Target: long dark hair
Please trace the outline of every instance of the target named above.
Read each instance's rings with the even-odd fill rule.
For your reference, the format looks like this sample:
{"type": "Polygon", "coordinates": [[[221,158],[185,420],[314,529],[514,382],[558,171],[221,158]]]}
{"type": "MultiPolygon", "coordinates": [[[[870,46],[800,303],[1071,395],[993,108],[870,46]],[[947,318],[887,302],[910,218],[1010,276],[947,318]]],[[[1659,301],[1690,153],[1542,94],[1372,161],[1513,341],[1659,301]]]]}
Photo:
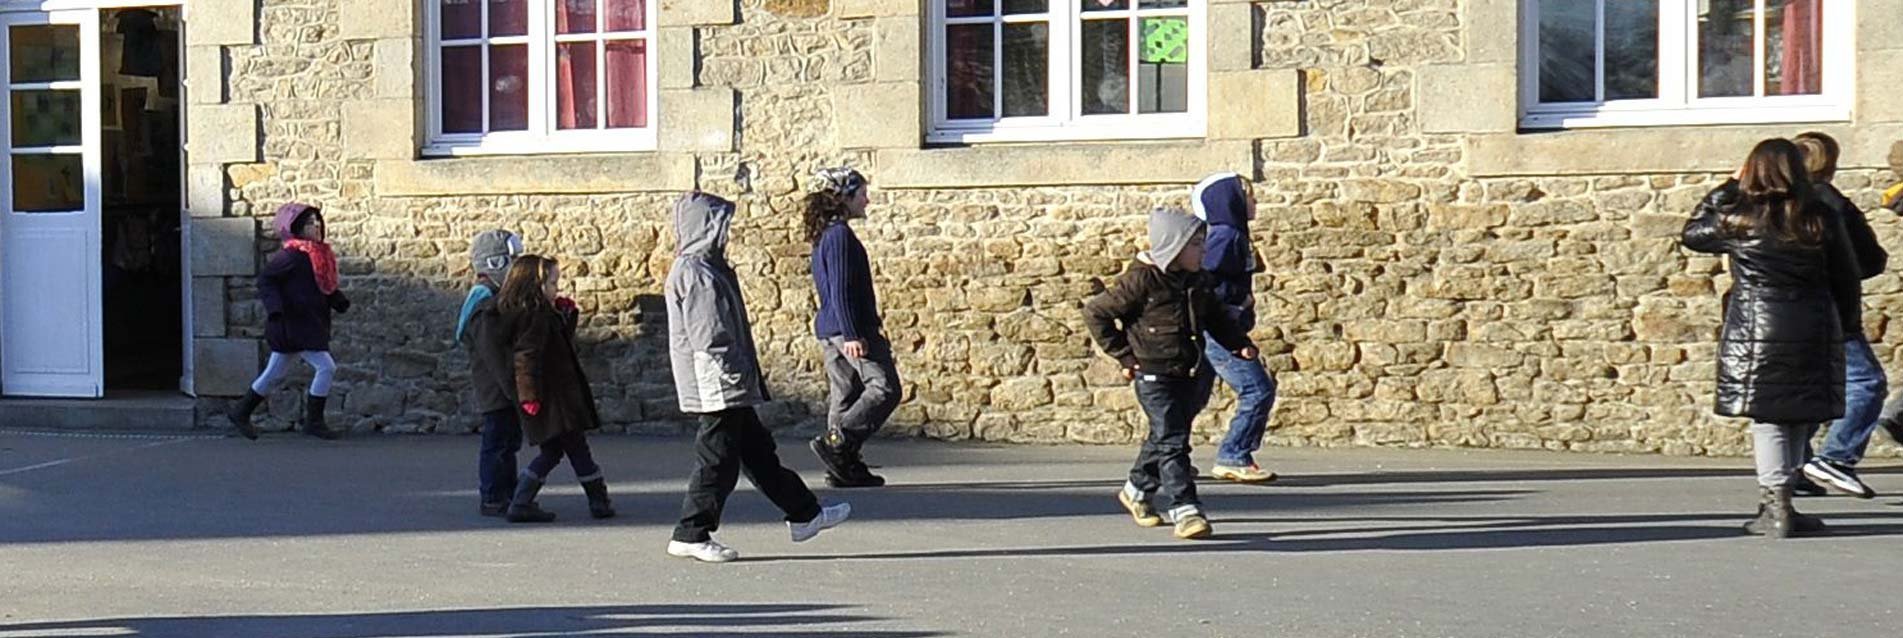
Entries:
{"type": "Polygon", "coordinates": [[[802,203],[803,209],[802,218],[805,237],[809,243],[816,245],[826,228],[835,222],[848,219],[851,215],[847,197],[840,195],[829,190],[824,190],[808,194],[802,203]]]}
{"type": "Polygon", "coordinates": [[[1740,188],[1744,201],[1722,220],[1725,230],[1734,237],[1768,237],[1805,246],[1822,245],[1825,232],[1825,219],[1813,205],[1814,196],[1803,156],[1796,144],[1787,139],[1777,138],[1761,142],[1750,152],[1740,178],[1740,188]]]}
{"type": "Polygon", "coordinates": [[[516,258],[507,273],[497,299],[498,309],[506,313],[511,313],[554,308],[544,291],[545,283],[554,275],[557,265],[556,260],[536,255],[523,255],[516,258]]]}

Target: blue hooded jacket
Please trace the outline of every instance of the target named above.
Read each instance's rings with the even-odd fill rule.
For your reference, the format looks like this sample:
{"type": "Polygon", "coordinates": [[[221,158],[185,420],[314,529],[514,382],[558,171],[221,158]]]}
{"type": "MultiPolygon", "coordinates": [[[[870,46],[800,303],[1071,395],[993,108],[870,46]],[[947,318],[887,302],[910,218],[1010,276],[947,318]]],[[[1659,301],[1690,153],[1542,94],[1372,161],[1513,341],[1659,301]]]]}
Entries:
{"type": "Polygon", "coordinates": [[[1260,267],[1251,243],[1249,225],[1254,213],[1248,202],[1246,187],[1240,176],[1234,173],[1220,173],[1206,178],[1195,187],[1192,193],[1195,215],[1209,224],[1203,264],[1204,269],[1216,282],[1216,296],[1235,324],[1245,331],[1253,330],[1256,319],[1254,308],[1253,277],[1260,267]]]}

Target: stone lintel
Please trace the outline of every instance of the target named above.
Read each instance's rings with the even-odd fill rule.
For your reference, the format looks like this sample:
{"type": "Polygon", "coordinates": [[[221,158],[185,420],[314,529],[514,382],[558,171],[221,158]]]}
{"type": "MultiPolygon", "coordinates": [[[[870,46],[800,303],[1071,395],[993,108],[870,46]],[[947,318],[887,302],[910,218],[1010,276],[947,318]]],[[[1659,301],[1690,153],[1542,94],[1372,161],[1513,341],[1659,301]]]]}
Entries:
{"type": "MultiPolygon", "coordinates": [[[[1644,174],[1729,173],[1737,168],[1751,148],[1768,134],[1762,125],[1741,126],[1632,128],[1626,129],[1588,129],[1554,132],[1481,134],[1469,136],[1465,143],[1469,172],[1476,177],[1644,174]]],[[[1844,143],[1841,165],[1844,169],[1887,169],[1891,143],[1903,136],[1903,124],[1889,123],[1863,126],[1843,124],[1809,125],[1802,129],[1823,131],[1844,143]]]]}

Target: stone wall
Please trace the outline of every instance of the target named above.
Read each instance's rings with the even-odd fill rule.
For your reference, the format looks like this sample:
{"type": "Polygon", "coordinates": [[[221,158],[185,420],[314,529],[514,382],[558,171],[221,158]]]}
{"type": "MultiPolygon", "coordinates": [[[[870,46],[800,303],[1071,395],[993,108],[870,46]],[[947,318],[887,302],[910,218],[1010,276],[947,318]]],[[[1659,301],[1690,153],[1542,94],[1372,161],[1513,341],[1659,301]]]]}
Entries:
{"type": "MultiPolygon", "coordinates": [[[[1694,201],[1716,182],[1708,173],[1481,179],[1468,174],[1462,136],[1424,134],[1416,108],[1418,68],[1461,61],[1467,46],[1456,0],[1312,0],[1255,3],[1258,67],[1301,71],[1305,134],[1257,143],[1257,192],[1261,206],[1256,238],[1270,272],[1260,280],[1261,344],[1281,386],[1271,445],[1459,446],[1732,455],[1749,449],[1740,426],[1709,417],[1721,263],[1680,250],[1673,239],[1694,201]]],[[[835,146],[841,122],[829,111],[834,95],[874,81],[871,20],[839,20],[825,2],[742,0],[737,24],[698,28],[698,85],[733,88],[740,104],[735,151],[698,154],[700,185],[743,202],[732,254],[744,282],[773,389],[786,400],[770,409],[775,425],[812,429],[826,390],[809,328],[814,300],[795,204],[813,167],[842,161],[867,168],[875,185],[872,218],[857,225],[870,251],[890,332],[908,388],[891,431],[937,438],[1021,442],[1126,443],[1140,436],[1142,417],[1111,361],[1095,354],[1080,326],[1079,304],[1125,266],[1141,242],[1145,212],[1156,205],[1186,205],[1186,185],[883,190],[872,155],[835,146]]],[[[357,307],[338,323],[336,353],[343,370],[333,419],[361,431],[466,432],[477,425],[464,400],[465,360],[450,341],[455,309],[468,282],[467,237],[500,225],[526,234],[532,251],[557,256],[584,311],[583,347],[611,430],[675,432],[683,427],[666,370],[663,316],[656,300],[671,256],[667,194],[392,197],[376,193],[373,162],[356,160],[340,140],[340,100],[358,97],[384,74],[414,72],[375,65],[371,44],[339,38],[335,0],[264,0],[260,46],[231,50],[230,100],[261,105],[264,161],[228,168],[234,212],[260,217],[288,198],[326,206],[357,307]]],[[[1888,312],[1903,310],[1895,276],[1870,281],[1871,333],[1885,362],[1898,352],[1884,340],[1888,312]]],[[[257,336],[262,320],[248,279],[229,280],[231,336],[257,336]]],[[[1868,209],[1890,172],[1858,169],[1840,178],[1845,191],[1868,209]]],[[[1231,397],[1225,392],[1197,427],[1206,436],[1218,435],[1231,397]]],[[[1880,213],[1878,232],[1894,244],[1899,225],[1880,213]]],[[[274,398],[273,413],[288,414],[293,392],[274,398]]]]}

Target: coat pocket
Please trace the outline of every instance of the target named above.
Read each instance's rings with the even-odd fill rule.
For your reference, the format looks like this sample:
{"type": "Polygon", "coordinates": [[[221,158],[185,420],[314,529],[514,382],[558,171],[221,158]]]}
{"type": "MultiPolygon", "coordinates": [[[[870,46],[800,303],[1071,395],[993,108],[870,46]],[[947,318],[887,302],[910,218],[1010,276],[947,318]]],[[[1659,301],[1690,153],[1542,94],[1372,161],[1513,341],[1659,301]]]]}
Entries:
{"type": "Polygon", "coordinates": [[[737,367],[729,365],[726,347],[712,350],[697,351],[693,352],[696,384],[696,394],[700,399],[703,409],[720,410],[727,408],[729,392],[741,386],[742,376],[737,367]]]}

